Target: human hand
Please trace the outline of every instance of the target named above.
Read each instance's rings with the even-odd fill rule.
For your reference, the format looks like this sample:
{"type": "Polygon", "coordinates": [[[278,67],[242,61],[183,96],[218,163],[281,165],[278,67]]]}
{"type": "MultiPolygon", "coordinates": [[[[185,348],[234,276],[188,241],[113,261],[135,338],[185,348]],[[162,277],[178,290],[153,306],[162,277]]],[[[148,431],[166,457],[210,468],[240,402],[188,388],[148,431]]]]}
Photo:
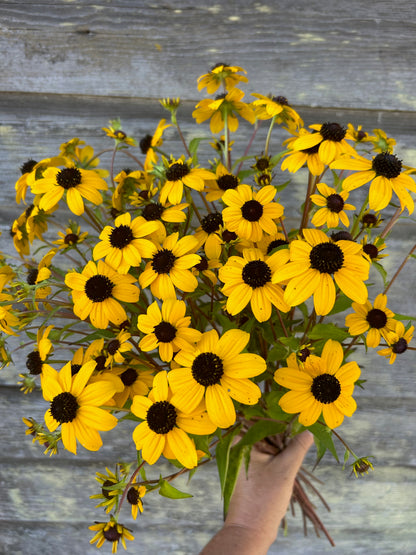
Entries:
{"type": "Polygon", "coordinates": [[[290,501],[296,476],[306,454],[313,442],[313,435],[308,431],[304,431],[293,439],[283,451],[276,456],[264,453],[253,447],[247,475],[244,466],[240,471],[223,528],[209,543],[200,555],[220,554],[257,555],[265,554],[277,536],[279,526],[282,519],[285,515],[290,501]]]}

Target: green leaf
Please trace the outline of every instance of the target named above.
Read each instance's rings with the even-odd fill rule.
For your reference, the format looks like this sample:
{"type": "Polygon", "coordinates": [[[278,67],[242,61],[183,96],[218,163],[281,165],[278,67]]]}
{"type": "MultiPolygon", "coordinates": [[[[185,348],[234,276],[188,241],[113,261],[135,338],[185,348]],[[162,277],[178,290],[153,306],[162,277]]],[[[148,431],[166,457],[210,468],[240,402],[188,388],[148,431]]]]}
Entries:
{"type": "Polygon", "coordinates": [[[244,455],[250,450],[250,447],[241,448],[238,446],[236,446],[231,449],[230,453],[227,476],[225,482],[223,495],[224,499],[224,516],[227,514],[230,500],[235,487],[236,482],[244,455]]]}
{"type": "Polygon", "coordinates": [[[241,448],[247,446],[251,446],[268,436],[277,434],[281,432],[283,426],[280,422],[276,422],[268,420],[260,420],[255,423],[247,432],[235,447],[241,448]]]}
{"type": "Polygon", "coordinates": [[[222,437],[217,445],[216,452],[216,459],[219,476],[220,480],[221,490],[222,495],[224,496],[224,493],[228,470],[229,464],[230,451],[232,442],[235,436],[240,430],[240,426],[238,426],[230,433],[222,437]]]}
{"type": "Polygon", "coordinates": [[[199,146],[200,142],[204,139],[201,137],[196,137],[191,140],[189,144],[189,152],[191,153],[192,157],[192,161],[194,165],[198,165],[198,158],[197,153],[199,146]]]}
{"type": "Polygon", "coordinates": [[[267,407],[267,414],[272,418],[279,420],[287,420],[288,416],[292,417],[292,415],[289,415],[283,411],[279,404],[280,399],[285,393],[285,391],[280,390],[272,391],[265,396],[265,399],[267,407]]]}
{"type": "Polygon", "coordinates": [[[387,273],[383,266],[379,263],[373,260],[372,265],[380,274],[383,280],[384,286],[386,286],[388,282],[387,275],[387,273]]]}
{"type": "Polygon", "coordinates": [[[341,342],[350,336],[345,330],[344,330],[331,323],[327,324],[316,324],[308,335],[309,339],[331,339],[336,340],[341,342]]]}
{"type": "Polygon", "coordinates": [[[159,494],[165,497],[173,499],[181,499],[185,498],[194,497],[188,493],[182,492],[173,486],[167,481],[160,477],[159,484],[160,486],[159,490],[159,494]]]}
{"type": "Polygon", "coordinates": [[[315,439],[315,443],[317,447],[317,460],[315,466],[319,463],[326,451],[329,450],[338,463],[339,460],[333,440],[332,435],[331,429],[317,422],[313,425],[306,428],[313,433],[315,439]]]}
{"type": "Polygon", "coordinates": [[[334,303],[334,306],[330,312],[329,315],[336,314],[344,311],[350,308],[352,304],[352,300],[342,293],[341,293],[334,303]]]}
{"type": "Polygon", "coordinates": [[[272,348],[268,353],[267,358],[267,362],[273,362],[277,361],[286,360],[289,354],[288,349],[283,345],[277,344],[272,347],[272,348]]]}

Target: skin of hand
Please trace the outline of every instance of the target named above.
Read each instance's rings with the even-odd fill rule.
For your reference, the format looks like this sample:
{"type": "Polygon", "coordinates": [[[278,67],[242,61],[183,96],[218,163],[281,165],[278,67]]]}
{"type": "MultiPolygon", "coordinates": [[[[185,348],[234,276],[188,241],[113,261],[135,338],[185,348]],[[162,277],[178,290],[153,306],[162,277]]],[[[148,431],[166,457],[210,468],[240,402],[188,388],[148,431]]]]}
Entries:
{"type": "Polygon", "coordinates": [[[305,431],[295,437],[284,450],[275,457],[252,448],[248,473],[246,473],[244,466],[241,468],[231,500],[223,528],[217,533],[202,551],[200,555],[260,555],[267,554],[269,548],[276,539],[281,520],[285,516],[291,497],[295,478],[306,454],[313,442],[313,436],[309,431],[305,431]]]}

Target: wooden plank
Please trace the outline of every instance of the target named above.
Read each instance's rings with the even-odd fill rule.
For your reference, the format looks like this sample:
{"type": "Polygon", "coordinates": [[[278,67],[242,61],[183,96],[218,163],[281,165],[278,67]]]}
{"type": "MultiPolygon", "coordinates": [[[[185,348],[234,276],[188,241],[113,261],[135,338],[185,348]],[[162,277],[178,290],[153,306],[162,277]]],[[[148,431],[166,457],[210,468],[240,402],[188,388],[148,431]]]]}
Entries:
{"type": "Polygon", "coordinates": [[[388,1],[368,2],[340,0],[334,6],[325,2],[302,0],[295,2],[221,1],[208,5],[188,1],[157,3],[146,1],[119,0],[96,3],[90,2],[45,1],[27,2],[9,0],[0,6],[1,90],[69,94],[91,94],[149,98],[178,95],[185,99],[199,98],[195,80],[217,62],[241,65],[252,79],[247,91],[259,90],[287,96],[293,104],[381,109],[414,110],[416,106],[414,62],[416,48],[414,3],[400,0],[392,7],[388,1]]]}

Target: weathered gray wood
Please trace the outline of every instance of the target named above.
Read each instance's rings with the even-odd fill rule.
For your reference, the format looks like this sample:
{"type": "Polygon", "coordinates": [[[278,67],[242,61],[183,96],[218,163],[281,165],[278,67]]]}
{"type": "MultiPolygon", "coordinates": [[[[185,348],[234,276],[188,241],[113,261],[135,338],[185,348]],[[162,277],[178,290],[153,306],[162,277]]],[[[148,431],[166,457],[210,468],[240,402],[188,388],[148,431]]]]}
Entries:
{"type": "Polygon", "coordinates": [[[252,0],[220,2],[210,5],[186,0],[162,3],[146,1],[71,2],[50,0],[43,2],[4,1],[0,7],[1,90],[6,91],[23,91],[144,97],[180,96],[186,99],[197,99],[196,79],[218,61],[243,66],[252,80],[249,89],[284,94],[295,104],[317,106],[412,110],[416,107],[414,64],[415,7],[413,2],[402,0],[396,2],[380,1],[341,0],[329,6],[324,2],[297,1],[259,2],[252,0]]]}

